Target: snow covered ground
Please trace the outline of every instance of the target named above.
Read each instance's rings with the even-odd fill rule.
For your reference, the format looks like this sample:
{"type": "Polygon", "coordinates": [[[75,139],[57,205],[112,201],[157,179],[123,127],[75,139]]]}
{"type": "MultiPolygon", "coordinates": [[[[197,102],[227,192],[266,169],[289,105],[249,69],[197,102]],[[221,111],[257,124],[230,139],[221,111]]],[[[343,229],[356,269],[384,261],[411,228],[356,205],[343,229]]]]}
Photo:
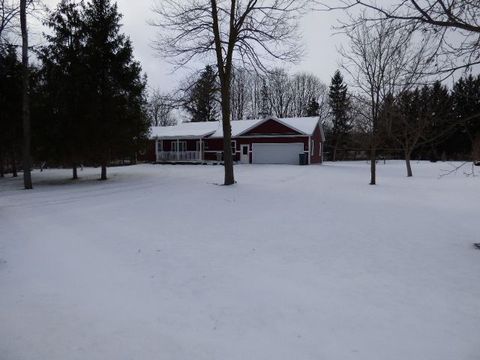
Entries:
{"type": "Polygon", "coordinates": [[[238,183],[230,188],[214,185],[223,179],[221,166],[176,166],[144,165],[109,169],[111,180],[98,183],[98,168],[80,171],[81,181],[72,183],[69,170],[34,171],[35,191],[21,191],[21,179],[0,179],[0,360],[152,360],[227,360],[301,359],[463,360],[480,358],[480,252],[471,245],[480,241],[480,177],[466,177],[460,173],[439,179],[440,170],[450,167],[446,163],[414,163],[415,178],[406,178],[403,162],[379,163],[379,186],[369,186],[368,163],[354,162],[309,166],[235,166],[238,183]]]}

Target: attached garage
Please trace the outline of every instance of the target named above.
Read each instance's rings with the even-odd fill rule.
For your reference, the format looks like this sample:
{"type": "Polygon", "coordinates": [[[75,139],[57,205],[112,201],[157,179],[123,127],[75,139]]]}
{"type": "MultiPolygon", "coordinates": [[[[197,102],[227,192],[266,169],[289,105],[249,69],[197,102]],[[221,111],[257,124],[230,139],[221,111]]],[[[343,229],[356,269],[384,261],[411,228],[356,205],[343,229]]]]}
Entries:
{"type": "Polygon", "coordinates": [[[255,164],[299,164],[299,154],[304,154],[304,143],[252,143],[252,162],[255,164]]]}
{"type": "MultiPolygon", "coordinates": [[[[313,164],[322,162],[324,136],[319,117],[289,118],[278,118],[270,116],[260,119],[231,121],[231,144],[233,161],[240,164],[290,164],[299,165],[299,155],[303,153],[302,164],[313,164]]],[[[217,163],[223,160],[224,141],[222,122],[191,122],[181,123],[175,126],[153,127],[151,132],[155,145],[150,147],[155,162],[185,162],[206,163],[210,162],[217,163]]]]}

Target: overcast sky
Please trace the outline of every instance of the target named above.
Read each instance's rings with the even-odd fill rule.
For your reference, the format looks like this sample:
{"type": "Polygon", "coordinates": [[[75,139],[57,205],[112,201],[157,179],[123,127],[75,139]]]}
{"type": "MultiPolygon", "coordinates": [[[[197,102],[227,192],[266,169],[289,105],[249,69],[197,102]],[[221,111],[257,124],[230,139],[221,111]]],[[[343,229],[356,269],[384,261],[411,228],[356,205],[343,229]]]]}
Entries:
{"type": "MultiPolygon", "coordinates": [[[[130,37],[133,44],[136,59],[141,62],[143,70],[147,73],[150,87],[166,91],[176,88],[178,81],[184,77],[186,73],[180,70],[172,74],[173,67],[158,56],[151,47],[151,43],[155,36],[156,29],[148,25],[147,21],[155,17],[152,11],[153,0],[117,0],[118,7],[123,16],[122,22],[123,24],[122,31],[130,37]]],[[[307,54],[299,65],[291,66],[286,66],[291,71],[305,71],[313,73],[327,84],[337,68],[339,56],[336,49],[344,39],[341,35],[333,35],[332,25],[336,25],[336,18],[342,14],[329,12],[312,12],[304,17],[301,22],[301,29],[307,54]]],[[[45,0],[46,4],[53,9],[59,0],[45,0]]]]}

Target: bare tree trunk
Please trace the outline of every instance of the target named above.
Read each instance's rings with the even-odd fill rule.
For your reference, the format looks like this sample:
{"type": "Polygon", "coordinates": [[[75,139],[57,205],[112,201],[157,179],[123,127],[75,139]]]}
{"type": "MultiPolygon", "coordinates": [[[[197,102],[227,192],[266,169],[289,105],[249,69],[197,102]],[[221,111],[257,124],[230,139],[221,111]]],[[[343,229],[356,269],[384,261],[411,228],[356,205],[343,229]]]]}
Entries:
{"type": "Polygon", "coordinates": [[[0,151],[0,178],[4,178],[5,174],[4,159],[4,152],[2,151],[0,151]]]}
{"type": "Polygon", "coordinates": [[[76,163],[73,163],[72,166],[72,178],[73,180],[77,180],[78,178],[78,173],[77,169],[78,167],[76,163]]]}
{"type": "Polygon", "coordinates": [[[405,150],[405,157],[407,172],[407,177],[412,177],[413,175],[413,174],[411,166],[411,155],[412,151],[410,150],[405,150]]]}
{"type": "Polygon", "coordinates": [[[333,149],[332,160],[334,162],[336,161],[336,157],[338,144],[336,141],[333,149]]]}
{"type": "Polygon", "coordinates": [[[370,154],[371,170],[371,178],[370,185],[376,185],[376,147],[372,145],[370,154]]]}
{"type": "Polygon", "coordinates": [[[13,149],[11,154],[11,158],[12,176],[14,177],[18,177],[17,164],[16,153],[14,149],[13,149]]]}
{"type": "Polygon", "coordinates": [[[28,38],[26,12],[26,4],[27,0],[20,0],[20,16],[22,39],[22,99],[23,97],[22,106],[23,132],[24,139],[23,150],[23,176],[25,189],[31,189],[33,188],[31,176],[31,160],[30,156],[31,148],[30,100],[29,87],[28,38]]]}
{"type": "Polygon", "coordinates": [[[222,99],[222,123],[223,127],[224,155],[224,165],[225,169],[224,180],[224,185],[231,185],[235,183],[234,176],[233,162],[233,158],[231,140],[230,105],[230,98],[229,89],[224,89],[222,99]]]}
{"type": "Polygon", "coordinates": [[[103,163],[102,161],[101,168],[101,176],[100,180],[103,180],[101,181],[107,180],[107,165],[105,160],[103,163]]]}

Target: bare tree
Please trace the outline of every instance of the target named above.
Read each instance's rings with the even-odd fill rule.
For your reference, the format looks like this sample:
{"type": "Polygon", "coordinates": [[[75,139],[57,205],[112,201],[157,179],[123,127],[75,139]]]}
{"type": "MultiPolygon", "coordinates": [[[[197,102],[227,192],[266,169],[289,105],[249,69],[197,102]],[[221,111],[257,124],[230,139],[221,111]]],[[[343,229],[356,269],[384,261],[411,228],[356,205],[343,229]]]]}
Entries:
{"type": "Polygon", "coordinates": [[[249,91],[251,91],[250,84],[252,81],[252,76],[249,76],[248,71],[243,68],[239,68],[233,70],[232,77],[232,85],[231,94],[232,92],[231,100],[232,116],[233,120],[240,120],[245,119],[248,105],[249,101],[249,91]]]}
{"type": "Polygon", "coordinates": [[[283,69],[277,68],[270,71],[266,77],[267,90],[269,106],[272,115],[282,118],[288,116],[291,110],[293,103],[293,92],[292,92],[290,79],[288,73],[283,69]]]}
{"type": "Polygon", "coordinates": [[[360,98],[367,100],[366,106],[369,110],[364,118],[368,120],[366,128],[370,135],[369,147],[370,151],[371,173],[370,185],[376,185],[376,170],[377,148],[382,140],[382,136],[380,120],[380,112],[387,96],[396,94],[409,89],[417,83],[421,77],[419,69],[424,69],[429,62],[429,58],[426,52],[428,48],[428,39],[414,45],[412,29],[400,25],[392,20],[371,24],[365,21],[366,17],[364,13],[361,17],[352,19],[352,26],[346,34],[349,39],[349,47],[340,51],[345,61],[344,68],[353,80],[353,85],[360,91],[360,98]]]}
{"type": "Polygon", "coordinates": [[[164,0],[158,2],[154,10],[159,19],[151,24],[161,29],[155,45],[158,51],[181,67],[196,58],[203,58],[214,55],[217,67],[221,90],[221,100],[224,149],[225,185],[230,185],[235,183],[231,145],[231,87],[232,73],[235,63],[248,64],[256,69],[264,69],[267,58],[286,61],[297,61],[302,53],[299,43],[297,24],[300,14],[307,1],[303,0],[164,0]]]}
{"type": "Polygon", "coordinates": [[[327,86],[318,79],[315,75],[307,73],[299,73],[292,75],[282,68],[275,68],[262,75],[243,69],[236,69],[233,76],[232,83],[232,107],[233,119],[238,120],[249,118],[257,118],[261,116],[275,115],[281,117],[301,117],[308,116],[309,107],[313,101],[317,102],[319,106],[319,111],[322,121],[326,118],[328,105],[327,102],[327,86]],[[266,105],[261,103],[266,101],[266,105]]]}
{"type": "Polygon", "coordinates": [[[480,134],[478,134],[475,139],[474,141],[472,155],[473,161],[475,166],[480,166],[480,134]]]}
{"type": "Polygon", "coordinates": [[[20,18],[22,38],[22,108],[23,130],[24,141],[23,150],[23,175],[25,189],[31,189],[33,188],[31,176],[31,136],[30,113],[30,100],[29,77],[28,43],[27,15],[27,0],[20,0],[20,18]]]}
{"type": "Polygon", "coordinates": [[[296,117],[303,117],[307,115],[308,104],[313,100],[317,101],[319,105],[319,110],[320,112],[324,110],[327,93],[327,86],[322,82],[315,75],[307,73],[299,73],[294,75],[291,81],[291,90],[293,93],[293,101],[291,111],[289,116],[296,117]]]}
{"type": "MultiPolygon", "coordinates": [[[[15,42],[17,38],[21,37],[21,28],[20,19],[21,1],[17,0],[0,0],[0,48],[15,42]]],[[[41,0],[26,0],[26,14],[34,14],[46,9],[41,0]]]]}
{"type": "Polygon", "coordinates": [[[20,5],[18,1],[10,0],[0,0],[0,45],[8,42],[6,38],[9,33],[14,30],[17,25],[17,21],[20,14],[20,5]]]}
{"type": "Polygon", "coordinates": [[[150,96],[148,103],[148,112],[153,126],[171,126],[177,123],[171,112],[175,109],[175,101],[171,95],[163,93],[158,89],[155,89],[150,96]]]}
{"type": "Polygon", "coordinates": [[[422,34],[428,33],[436,42],[436,50],[434,56],[437,65],[434,71],[438,73],[443,73],[447,76],[458,70],[469,68],[480,63],[479,53],[480,49],[480,2],[476,0],[396,0],[386,5],[374,0],[337,0],[331,1],[315,0],[322,10],[330,10],[337,9],[350,10],[357,7],[371,10],[371,15],[367,20],[372,23],[395,20],[401,21],[404,25],[413,27],[422,34]]]}
{"type": "Polygon", "coordinates": [[[264,78],[266,87],[266,95],[271,114],[280,117],[302,117],[307,116],[309,104],[313,101],[319,102],[319,112],[324,110],[326,100],[327,88],[314,74],[302,73],[291,75],[284,69],[280,68],[275,68],[267,73],[264,78]]]}

